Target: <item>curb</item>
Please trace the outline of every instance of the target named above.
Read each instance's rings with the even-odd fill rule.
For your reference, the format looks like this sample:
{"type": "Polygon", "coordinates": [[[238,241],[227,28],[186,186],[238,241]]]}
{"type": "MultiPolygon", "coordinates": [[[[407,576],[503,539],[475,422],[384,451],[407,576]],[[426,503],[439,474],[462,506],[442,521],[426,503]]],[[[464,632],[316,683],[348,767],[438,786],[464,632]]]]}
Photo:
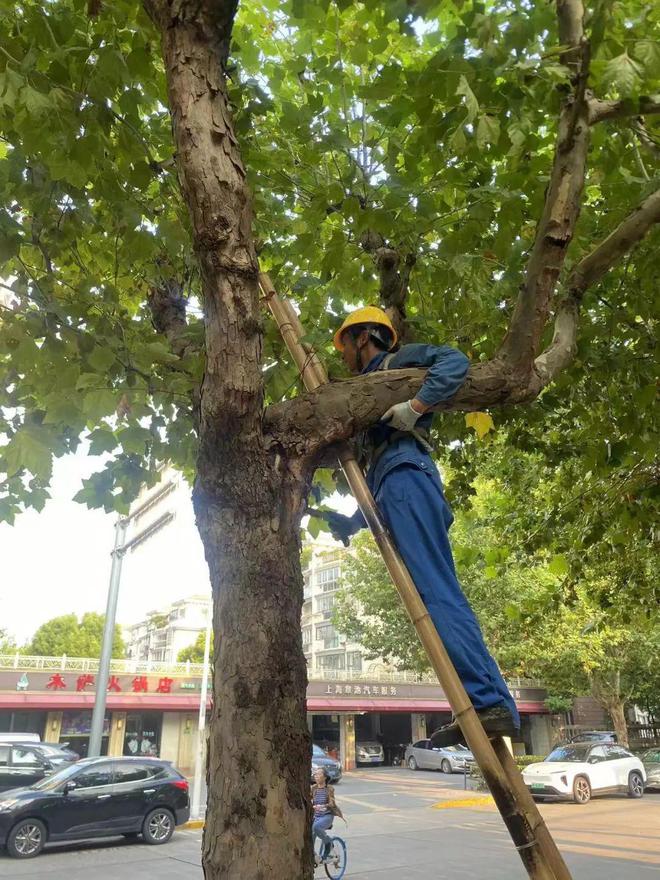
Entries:
{"type": "Polygon", "coordinates": [[[205,824],[205,820],[200,819],[198,820],[189,820],[188,822],[181,826],[181,830],[190,830],[203,828],[205,824]]]}
{"type": "Polygon", "coordinates": [[[430,807],[437,810],[452,808],[470,808],[476,806],[489,806],[494,805],[494,798],[490,795],[484,795],[480,797],[465,798],[438,802],[430,807]]]}

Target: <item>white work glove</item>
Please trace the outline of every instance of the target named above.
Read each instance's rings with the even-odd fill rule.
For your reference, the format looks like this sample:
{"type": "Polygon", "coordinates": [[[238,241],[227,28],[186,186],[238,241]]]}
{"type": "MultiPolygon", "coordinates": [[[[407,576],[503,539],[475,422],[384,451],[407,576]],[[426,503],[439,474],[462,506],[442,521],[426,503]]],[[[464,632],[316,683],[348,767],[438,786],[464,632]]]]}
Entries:
{"type": "Polygon", "coordinates": [[[418,420],[422,414],[413,409],[411,400],[396,404],[388,409],[379,420],[396,430],[407,432],[412,432],[418,420]]]}

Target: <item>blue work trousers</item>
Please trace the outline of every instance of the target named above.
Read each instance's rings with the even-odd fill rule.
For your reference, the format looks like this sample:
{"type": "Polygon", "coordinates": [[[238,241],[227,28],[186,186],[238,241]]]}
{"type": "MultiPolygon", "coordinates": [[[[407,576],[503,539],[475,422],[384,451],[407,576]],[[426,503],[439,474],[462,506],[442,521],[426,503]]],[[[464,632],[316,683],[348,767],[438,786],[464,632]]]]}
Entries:
{"type": "Polygon", "coordinates": [[[461,680],[475,708],[479,710],[504,704],[511,712],[516,723],[520,723],[515,703],[494,660],[487,649],[476,617],[463,593],[457,578],[448,535],[453,516],[443,494],[440,478],[434,465],[425,455],[418,461],[398,464],[383,475],[378,487],[375,500],[461,680]]]}

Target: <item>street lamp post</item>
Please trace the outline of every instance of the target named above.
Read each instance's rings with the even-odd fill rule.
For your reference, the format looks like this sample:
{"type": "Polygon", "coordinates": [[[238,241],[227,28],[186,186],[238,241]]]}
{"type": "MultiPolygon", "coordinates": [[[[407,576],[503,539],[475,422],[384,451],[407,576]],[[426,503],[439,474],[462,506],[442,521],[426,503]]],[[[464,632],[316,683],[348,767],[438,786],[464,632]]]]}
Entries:
{"type": "Polygon", "coordinates": [[[213,618],[213,606],[209,607],[205,639],[203,669],[200,698],[193,784],[191,818],[200,819],[201,809],[202,774],[204,762],[204,749],[206,740],[205,736],[209,662],[210,658],[210,648],[213,618]]]}
{"type": "Polygon", "coordinates": [[[112,553],[112,562],[106,609],[94,708],[92,718],[88,751],[89,756],[99,756],[101,752],[101,747],[107,695],[107,684],[109,676],[121,572],[123,557],[126,549],[125,540],[129,522],[129,518],[120,518],[115,525],[115,541],[112,553]]]}
{"type": "Polygon", "coordinates": [[[152,537],[173,520],[174,516],[171,512],[164,513],[127,542],[126,533],[131,521],[135,520],[152,505],[148,500],[126,517],[120,517],[115,526],[115,542],[112,554],[112,562],[97,682],[88,751],[88,756],[95,757],[100,756],[107,695],[107,687],[109,676],[123,557],[128,552],[152,537]]]}

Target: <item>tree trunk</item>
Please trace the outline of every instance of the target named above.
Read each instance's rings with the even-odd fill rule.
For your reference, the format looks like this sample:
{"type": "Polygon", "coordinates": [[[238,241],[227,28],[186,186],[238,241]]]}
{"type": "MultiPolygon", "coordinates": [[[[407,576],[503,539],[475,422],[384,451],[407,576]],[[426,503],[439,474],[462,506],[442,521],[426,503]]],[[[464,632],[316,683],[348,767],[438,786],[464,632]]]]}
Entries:
{"type": "Polygon", "coordinates": [[[307,802],[309,794],[311,744],[306,722],[306,665],[302,647],[300,618],[303,595],[298,517],[281,516],[280,502],[269,508],[255,501],[250,481],[255,471],[233,474],[237,497],[242,495],[245,504],[228,506],[198,485],[195,492],[195,509],[209,567],[214,599],[214,703],[211,717],[209,749],[209,788],[203,854],[205,880],[254,880],[280,878],[299,880],[312,877],[310,825],[307,802]]]}
{"type": "Polygon", "coordinates": [[[625,702],[621,699],[612,698],[607,705],[607,709],[611,717],[618,742],[627,749],[629,745],[627,725],[625,717],[625,702]]]}

